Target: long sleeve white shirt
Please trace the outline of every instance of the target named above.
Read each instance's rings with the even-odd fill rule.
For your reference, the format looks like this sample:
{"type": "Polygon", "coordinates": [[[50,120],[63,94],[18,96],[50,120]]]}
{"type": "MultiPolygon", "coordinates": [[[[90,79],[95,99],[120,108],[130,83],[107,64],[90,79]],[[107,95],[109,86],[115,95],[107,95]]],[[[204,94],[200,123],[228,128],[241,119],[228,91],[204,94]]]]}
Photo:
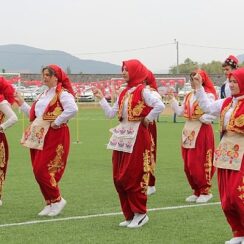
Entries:
{"type": "Polygon", "coordinates": [[[5,116],[5,120],[0,126],[1,126],[3,130],[5,130],[15,124],[18,120],[17,116],[16,115],[12,109],[10,104],[5,100],[4,99],[1,103],[0,101],[0,110],[5,116]]]}
{"type": "MultiPolygon", "coordinates": [[[[147,105],[153,108],[146,117],[150,122],[151,122],[156,119],[157,119],[158,115],[164,110],[165,106],[161,100],[156,96],[148,89],[144,88],[142,92],[142,96],[144,100],[147,105]]],[[[118,99],[116,101],[112,107],[109,105],[105,98],[103,98],[100,102],[100,104],[104,111],[107,118],[114,118],[119,110],[118,99]]],[[[124,103],[122,114],[122,117],[126,120],[128,120],[127,110],[128,108],[128,98],[127,98],[124,103]]],[[[131,94],[136,88],[134,87],[127,91],[131,94]]]]}
{"type": "MultiPolygon", "coordinates": [[[[63,109],[63,112],[55,119],[54,123],[58,126],[59,126],[64,123],[68,123],[66,122],[73,117],[74,117],[78,110],[74,97],[69,93],[66,91],[62,91],[60,95],[60,101],[62,105],[63,109]]],[[[47,90],[39,97],[35,107],[35,114],[37,118],[42,117],[48,105],[55,95],[56,91],[56,87],[54,87],[47,90]]],[[[31,107],[25,102],[21,105],[21,109],[28,117],[29,115],[30,109],[31,107]]]]}

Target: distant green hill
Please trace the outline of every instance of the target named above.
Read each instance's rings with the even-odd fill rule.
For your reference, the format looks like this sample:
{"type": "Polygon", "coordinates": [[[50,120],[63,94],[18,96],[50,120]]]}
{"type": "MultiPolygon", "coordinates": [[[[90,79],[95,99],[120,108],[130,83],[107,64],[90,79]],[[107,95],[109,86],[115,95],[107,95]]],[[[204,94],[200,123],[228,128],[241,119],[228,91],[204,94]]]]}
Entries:
{"type": "Polygon", "coordinates": [[[9,45],[0,45],[0,73],[3,69],[7,72],[33,73],[39,73],[42,67],[48,64],[56,64],[61,66],[64,70],[68,70],[72,73],[77,74],[81,73],[90,74],[116,74],[121,72],[121,69],[119,65],[115,65],[110,63],[92,60],[86,60],[80,59],[67,53],[62,51],[52,50],[46,50],[23,45],[18,45],[13,44],[9,45]]]}

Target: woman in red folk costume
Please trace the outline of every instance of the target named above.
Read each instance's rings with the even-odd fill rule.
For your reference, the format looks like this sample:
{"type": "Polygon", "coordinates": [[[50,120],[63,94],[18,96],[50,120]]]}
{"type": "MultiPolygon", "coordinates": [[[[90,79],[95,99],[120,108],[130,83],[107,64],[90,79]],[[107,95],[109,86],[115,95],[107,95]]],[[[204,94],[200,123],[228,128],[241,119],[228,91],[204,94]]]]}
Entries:
{"type": "Polygon", "coordinates": [[[75,116],[78,110],[74,97],[74,93],[69,79],[62,69],[56,65],[48,65],[42,69],[43,82],[48,88],[45,92],[38,97],[37,101],[34,102],[31,107],[27,104],[19,94],[16,94],[16,100],[20,106],[22,111],[30,118],[31,124],[22,138],[23,145],[30,148],[31,158],[34,175],[46,202],[44,209],[37,215],[42,216],[55,216],[59,214],[66,204],[66,200],[62,198],[58,184],[61,179],[65,169],[70,147],[70,138],[69,129],[67,125],[69,119],[75,116]]]}
{"type": "Polygon", "coordinates": [[[186,120],[182,133],[182,139],[181,146],[182,156],[184,163],[184,170],[189,183],[193,191],[193,194],[186,198],[186,202],[204,203],[210,200],[213,196],[211,193],[211,180],[215,170],[213,166],[214,142],[214,135],[211,123],[216,117],[205,113],[201,110],[195,96],[195,87],[193,81],[193,76],[197,73],[202,77],[204,89],[205,90],[210,101],[214,101],[217,97],[213,84],[204,70],[198,70],[191,73],[190,78],[193,91],[187,94],[184,99],[182,106],[179,106],[177,101],[173,97],[171,105],[175,113],[179,116],[184,116],[186,120]]]}
{"type": "Polygon", "coordinates": [[[3,187],[5,180],[6,175],[9,156],[9,149],[6,137],[4,132],[8,128],[15,124],[18,120],[16,115],[13,111],[11,107],[15,100],[14,97],[15,91],[11,84],[9,84],[7,80],[4,79],[6,78],[0,77],[0,205],[1,207],[3,203],[2,200],[3,191],[3,187]]]}
{"type": "MultiPolygon", "coordinates": [[[[148,128],[151,134],[152,138],[152,146],[151,150],[152,154],[151,163],[152,164],[149,181],[147,192],[147,194],[148,196],[153,194],[156,192],[155,183],[156,180],[155,177],[156,158],[157,154],[157,130],[156,121],[154,120],[153,122],[149,124],[148,128]]],[[[150,89],[151,92],[153,96],[155,96],[161,100],[162,100],[157,88],[156,80],[153,74],[149,69],[148,71],[148,75],[146,81],[147,88],[150,89]]]]}
{"type": "Polygon", "coordinates": [[[214,164],[218,170],[218,184],[222,208],[233,233],[233,237],[231,240],[224,242],[227,244],[240,244],[244,242],[244,164],[244,67],[231,72],[229,75],[229,84],[232,96],[224,99],[219,99],[212,104],[207,98],[201,84],[202,80],[200,76],[195,76],[194,81],[197,91],[196,96],[203,111],[207,112],[220,117],[220,127],[223,135],[219,144],[219,145],[215,151],[214,164]]]}
{"type": "Polygon", "coordinates": [[[123,61],[122,70],[123,77],[127,83],[127,87],[121,92],[113,107],[108,104],[101,91],[97,89],[93,89],[94,94],[101,99],[100,103],[108,118],[113,118],[118,113],[119,125],[111,129],[112,135],[108,144],[108,149],[113,149],[112,163],[113,161],[113,176],[115,187],[118,193],[125,220],[118,225],[122,227],[135,228],[143,226],[148,220],[146,205],[147,201],[147,190],[152,163],[151,160],[151,151],[152,141],[148,125],[155,120],[164,107],[163,103],[159,99],[152,96],[150,90],[145,88],[145,81],[148,75],[148,71],[144,65],[138,60],[123,61]]]}

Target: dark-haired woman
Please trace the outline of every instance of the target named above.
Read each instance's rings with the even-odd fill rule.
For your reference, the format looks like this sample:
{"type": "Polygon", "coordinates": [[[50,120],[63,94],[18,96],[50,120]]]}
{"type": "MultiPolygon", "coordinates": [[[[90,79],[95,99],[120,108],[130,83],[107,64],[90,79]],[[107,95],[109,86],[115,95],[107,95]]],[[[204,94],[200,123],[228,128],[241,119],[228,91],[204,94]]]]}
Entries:
{"type": "Polygon", "coordinates": [[[43,84],[47,86],[48,89],[41,94],[31,107],[26,103],[23,100],[19,94],[16,94],[16,99],[22,110],[29,118],[31,122],[30,127],[26,130],[22,139],[23,145],[30,148],[31,158],[34,175],[39,186],[46,203],[46,205],[42,211],[37,215],[42,216],[55,216],[59,214],[66,204],[66,200],[62,196],[58,184],[61,179],[65,169],[69,152],[70,144],[70,138],[69,129],[67,124],[70,119],[75,116],[78,110],[74,97],[74,93],[69,78],[59,66],[55,65],[49,65],[42,69],[43,84]]]}

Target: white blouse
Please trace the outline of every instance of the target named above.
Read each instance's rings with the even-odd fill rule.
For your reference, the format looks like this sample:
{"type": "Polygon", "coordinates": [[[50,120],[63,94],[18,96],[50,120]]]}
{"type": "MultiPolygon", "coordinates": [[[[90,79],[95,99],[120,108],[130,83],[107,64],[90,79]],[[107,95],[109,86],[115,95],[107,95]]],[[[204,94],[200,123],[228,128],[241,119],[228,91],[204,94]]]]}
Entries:
{"type": "Polygon", "coordinates": [[[18,120],[18,119],[16,115],[12,109],[10,104],[9,104],[7,100],[2,100],[4,101],[0,102],[0,110],[5,116],[5,120],[0,126],[1,126],[3,130],[5,130],[15,124],[18,120]]]}
{"type": "MultiPolygon", "coordinates": [[[[60,101],[62,105],[63,109],[63,112],[55,119],[54,123],[58,126],[59,126],[64,123],[68,123],[67,122],[70,118],[74,117],[78,110],[78,108],[75,102],[73,95],[72,95],[66,91],[62,91],[60,95],[60,101]]],[[[48,105],[55,95],[56,93],[56,87],[54,87],[47,90],[42,94],[39,97],[35,107],[35,114],[37,118],[42,117],[48,105]]],[[[29,116],[30,108],[31,108],[25,101],[20,108],[27,116],[29,116]]]]}
{"type": "MultiPolygon", "coordinates": [[[[142,92],[142,96],[144,100],[147,105],[153,108],[146,117],[150,122],[157,119],[158,115],[164,110],[165,106],[161,100],[151,92],[148,88],[144,88],[142,92]]],[[[114,118],[119,110],[118,99],[117,99],[112,108],[109,104],[104,97],[100,102],[100,104],[104,111],[107,118],[114,118]]],[[[128,98],[126,98],[124,104],[122,113],[122,117],[126,120],[128,120],[127,110],[128,108],[128,98]]],[[[128,92],[131,93],[137,88],[135,87],[129,89],[128,92]]]]}

